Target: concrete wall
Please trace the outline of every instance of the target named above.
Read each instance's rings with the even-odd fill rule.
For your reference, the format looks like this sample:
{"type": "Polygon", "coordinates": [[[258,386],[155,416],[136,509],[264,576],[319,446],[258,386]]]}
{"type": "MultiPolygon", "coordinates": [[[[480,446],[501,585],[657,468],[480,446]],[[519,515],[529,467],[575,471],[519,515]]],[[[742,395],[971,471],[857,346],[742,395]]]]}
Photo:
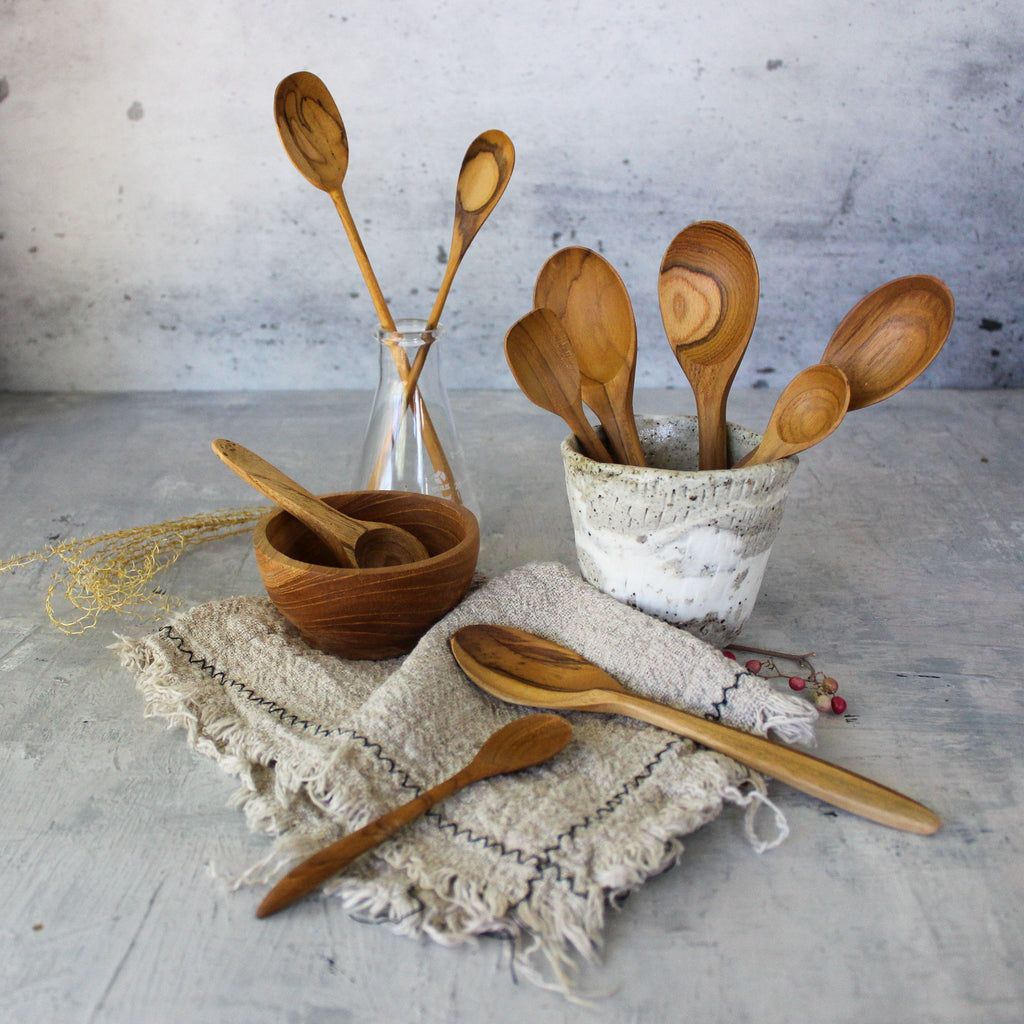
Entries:
{"type": "Polygon", "coordinates": [[[450,237],[456,173],[467,145],[484,128],[502,127],[517,143],[517,169],[505,197],[467,257],[449,300],[445,374],[451,386],[514,386],[500,349],[506,327],[529,309],[535,273],[552,250],[573,242],[603,250],[630,287],[640,330],[638,385],[686,385],[665,343],[656,300],[656,271],[670,238],[693,219],[723,219],[745,234],[759,259],[762,313],[737,385],[777,384],[818,358],[835,324],[861,295],[891,277],[923,271],[945,278],[959,301],[951,340],[923,382],[948,386],[1023,385],[1024,9],[1019,0],[737,0],[727,3],[522,0],[501,4],[448,0],[292,0],[183,0],[151,6],[132,0],[0,1],[0,389],[369,388],[376,379],[374,315],[330,200],[299,177],[280,146],[271,111],[275,84],[292,70],[313,70],[331,87],[346,122],[352,153],[345,190],[394,313],[425,316],[441,277],[450,237]]]}

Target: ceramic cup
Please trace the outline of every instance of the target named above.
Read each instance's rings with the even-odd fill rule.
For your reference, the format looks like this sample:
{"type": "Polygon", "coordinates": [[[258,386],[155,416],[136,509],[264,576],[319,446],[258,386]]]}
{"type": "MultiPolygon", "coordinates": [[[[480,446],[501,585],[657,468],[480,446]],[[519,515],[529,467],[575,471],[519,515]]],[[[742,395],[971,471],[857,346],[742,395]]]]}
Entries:
{"type": "MultiPolygon", "coordinates": [[[[598,463],[581,454],[571,435],[561,446],[578,560],[583,578],[604,592],[651,615],[679,625],[720,647],[737,637],[753,608],[783,513],[789,483],[799,462],[796,457],[740,469],[698,471],[697,419],[691,416],[637,416],[637,428],[649,466],[639,467],[598,463]]],[[[730,462],[757,446],[761,435],[729,423],[730,462]]]]}

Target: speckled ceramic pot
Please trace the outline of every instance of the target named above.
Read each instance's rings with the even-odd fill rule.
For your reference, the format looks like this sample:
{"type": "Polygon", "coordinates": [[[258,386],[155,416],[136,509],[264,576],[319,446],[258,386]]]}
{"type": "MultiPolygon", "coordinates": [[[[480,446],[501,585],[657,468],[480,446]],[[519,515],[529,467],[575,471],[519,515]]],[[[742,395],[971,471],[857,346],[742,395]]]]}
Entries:
{"type": "MultiPolygon", "coordinates": [[[[596,463],[580,453],[572,436],[561,444],[578,561],[583,577],[607,594],[655,616],[680,625],[721,647],[737,636],[753,609],[781,520],[789,484],[798,463],[797,457],[745,468],[714,471],[697,471],[697,420],[689,416],[637,416],[637,427],[649,466],[639,467],[596,463]]],[[[761,441],[758,434],[729,423],[730,460],[735,461],[761,441]]]]}

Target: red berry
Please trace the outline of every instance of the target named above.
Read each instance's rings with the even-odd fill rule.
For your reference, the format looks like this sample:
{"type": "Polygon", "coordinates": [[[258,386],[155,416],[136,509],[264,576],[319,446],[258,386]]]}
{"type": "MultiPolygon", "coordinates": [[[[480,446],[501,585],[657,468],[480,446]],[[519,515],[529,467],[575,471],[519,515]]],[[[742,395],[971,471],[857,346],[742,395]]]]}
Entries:
{"type": "Polygon", "coordinates": [[[747,661],[745,666],[747,670],[753,674],[757,674],[761,671],[762,665],[761,661],[756,659],[752,659],[747,661]]]}
{"type": "Polygon", "coordinates": [[[825,693],[834,694],[838,691],[839,686],[837,680],[831,677],[825,677],[822,681],[822,689],[825,693]]]}
{"type": "Polygon", "coordinates": [[[734,661],[736,660],[736,655],[732,651],[726,650],[723,653],[724,657],[734,661]]]}
{"type": "Polygon", "coordinates": [[[838,695],[832,697],[830,702],[832,711],[839,716],[847,710],[847,703],[845,699],[838,695]]]}
{"type": "Polygon", "coordinates": [[[802,691],[805,687],[807,681],[801,677],[794,676],[789,678],[789,687],[795,691],[802,691]]]}

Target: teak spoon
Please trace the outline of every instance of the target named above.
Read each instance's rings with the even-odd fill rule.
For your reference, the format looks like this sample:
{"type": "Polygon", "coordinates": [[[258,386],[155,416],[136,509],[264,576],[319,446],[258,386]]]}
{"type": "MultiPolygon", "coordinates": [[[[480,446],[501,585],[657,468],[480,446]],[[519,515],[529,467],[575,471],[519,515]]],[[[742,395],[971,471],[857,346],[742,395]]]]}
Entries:
{"type": "Polygon", "coordinates": [[[429,553],[421,542],[408,531],[390,524],[357,520],[342,513],[311,493],[261,457],[244,447],[230,440],[218,439],[212,442],[213,450],[229,468],[258,491],[268,497],[307,526],[328,548],[340,566],[350,568],[377,568],[419,561],[429,557],[429,553]]]}
{"type": "Polygon", "coordinates": [[[726,399],[755,325],[759,299],[759,272],[752,252],[740,234],[726,224],[707,221],[691,224],[677,235],[665,251],[658,282],[660,310],[668,341],[695,394],[699,432],[699,468],[703,470],[727,467],[726,399]]]}
{"type": "Polygon", "coordinates": [[[587,419],[582,407],[581,376],[571,343],[557,316],[549,308],[534,309],[515,323],[507,332],[504,345],[507,362],[520,388],[534,404],[561,417],[569,426],[584,453],[595,461],[612,462],[611,456],[587,419]]]}
{"type": "MultiPolygon", "coordinates": [[[[495,129],[481,134],[471,143],[464,156],[457,183],[452,240],[445,272],[436,298],[428,318],[425,330],[429,332],[437,327],[458,267],[476,235],[499,201],[511,177],[515,159],[514,146],[506,134],[495,129]]],[[[419,351],[404,379],[403,409],[409,405],[430,347],[425,344],[419,351]]]]}
{"type": "Polygon", "coordinates": [[[622,714],[677,733],[836,806],[882,824],[920,834],[933,834],[942,822],[932,811],[898,792],[802,752],[630,693],[608,674],[577,653],[521,630],[495,625],[474,625],[461,628],[450,639],[455,659],[470,678],[485,691],[506,702],[561,711],[580,710],[622,714]]]}
{"type": "Polygon", "coordinates": [[[542,763],[565,748],[572,736],[572,728],[564,718],[550,714],[534,714],[511,722],[494,733],[481,747],[471,762],[454,775],[398,808],[319,851],[290,871],[277,883],[260,904],[255,916],[264,918],[288,906],[339,871],[357,857],[378,845],[402,827],[419,817],[441,800],[469,784],[491,777],[516,771],[542,763]]]}
{"type": "Polygon", "coordinates": [[[822,361],[838,366],[847,374],[851,388],[850,410],[860,409],[885,399],[903,388],[923,372],[936,356],[947,339],[953,322],[955,306],[951,291],[941,279],[926,275],[912,275],[893,280],[870,292],[850,310],[836,328],[823,354],[822,361]]]}
{"type": "Polygon", "coordinates": [[[349,161],[349,149],[346,131],[338,107],[326,86],[315,74],[297,71],[279,82],[275,95],[275,117],[282,143],[293,164],[312,185],[330,195],[339,214],[382,327],[390,332],[394,330],[394,322],[361,240],[342,188],[349,161]]]}
{"type": "Polygon", "coordinates": [[[765,463],[801,452],[820,442],[837,428],[847,412],[850,400],[850,385],[844,372],[836,366],[823,363],[803,369],[790,381],[778,399],[759,445],[735,463],[734,468],[765,463]]]}
{"type": "MultiPolygon", "coordinates": [[[[395,332],[395,324],[363,245],[342,188],[349,161],[349,149],[346,131],[337,105],[324,83],[314,73],[296,72],[279,82],[275,95],[275,116],[282,143],[295,167],[314,186],[330,195],[338,212],[381,325],[386,332],[395,332]]],[[[432,465],[446,483],[445,496],[460,500],[450,465],[428,413],[424,407],[424,438],[432,465]]],[[[404,384],[412,371],[407,355],[399,344],[390,344],[390,352],[404,384]]],[[[372,489],[379,485],[384,459],[378,461],[368,485],[372,489]]],[[[414,387],[409,387],[405,393],[411,396],[414,387]]]]}
{"type": "Polygon", "coordinates": [[[646,462],[635,424],[633,402],[637,341],[635,318],[627,290],[617,272],[600,254],[583,247],[571,246],[556,252],[543,265],[535,283],[534,307],[551,309],[560,321],[571,343],[581,375],[582,399],[593,411],[604,428],[612,451],[620,463],[644,466],[646,462]]]}

